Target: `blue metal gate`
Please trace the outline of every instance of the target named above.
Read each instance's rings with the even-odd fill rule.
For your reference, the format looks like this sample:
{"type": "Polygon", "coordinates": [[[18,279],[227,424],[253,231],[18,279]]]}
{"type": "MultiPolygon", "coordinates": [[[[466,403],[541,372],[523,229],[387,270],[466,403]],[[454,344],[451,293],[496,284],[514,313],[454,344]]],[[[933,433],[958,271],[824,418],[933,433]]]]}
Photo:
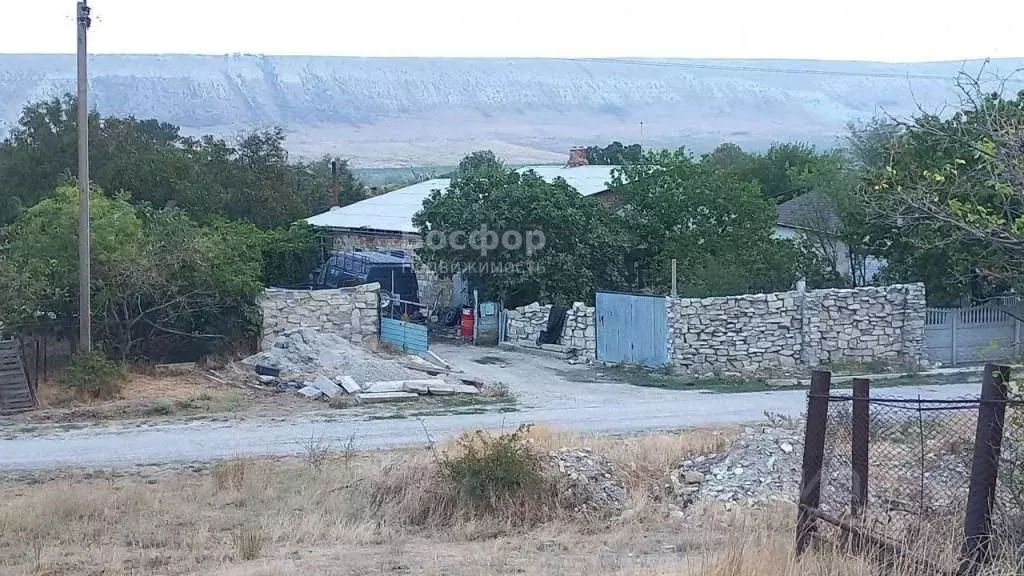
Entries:
{"type": "Polygon", "coordinates": [[[389,318],[381,318],[380,340],[410,352],[428,352],[428,335],[426,326],[389,318]]]}
{"type": "Polygon", "coordinates": [[[597,359],[608,362],[660,367],[668,365],[668,323],[665,297],[657,296],[597,292],[596,297],[596,335],[597,359]]]}

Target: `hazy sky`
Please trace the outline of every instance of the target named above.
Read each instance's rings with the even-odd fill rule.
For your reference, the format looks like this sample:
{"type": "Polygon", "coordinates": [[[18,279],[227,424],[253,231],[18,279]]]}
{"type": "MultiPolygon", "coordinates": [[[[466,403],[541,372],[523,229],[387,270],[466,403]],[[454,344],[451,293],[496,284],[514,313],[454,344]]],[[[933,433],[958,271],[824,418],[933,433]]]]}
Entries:
{"type": "MultiPolygon", "coordinates": [[[[1024,0],[991,0],[980,5],[950,0],[507,0],[500,2],[477,0],[89,0],[97,19],[90,33],[91,53],[245,53],[377,56],[473,56],[767,58],[849,59],[891,61],[955,60],[990,57],[1024,57],[1024,0]]],[[[75,49],[74,14],[76,0],[0,0],[0,53],[70,53],[75,49]]]]}

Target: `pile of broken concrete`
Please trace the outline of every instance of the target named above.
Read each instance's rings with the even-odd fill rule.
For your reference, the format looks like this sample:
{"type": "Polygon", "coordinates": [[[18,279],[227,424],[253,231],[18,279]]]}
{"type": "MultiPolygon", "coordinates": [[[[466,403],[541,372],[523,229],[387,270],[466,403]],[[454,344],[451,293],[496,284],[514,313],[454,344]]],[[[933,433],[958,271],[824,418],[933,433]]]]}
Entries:
{"type": "Polygon", "coordinates": [[[387,402],[414,399],[424,395],[439,396],[481,393],[481,383],[459,377],[448,367],[435,364],[417,356],[383,356],[357,346],[340,336],[308,328],[300,328],[281,333],[259,353],[241,361],[253,368],[254,376],[262,385],[297,390],[299,394],[311,399],[334,398],[349,396],[361,403],[387,402]]]}

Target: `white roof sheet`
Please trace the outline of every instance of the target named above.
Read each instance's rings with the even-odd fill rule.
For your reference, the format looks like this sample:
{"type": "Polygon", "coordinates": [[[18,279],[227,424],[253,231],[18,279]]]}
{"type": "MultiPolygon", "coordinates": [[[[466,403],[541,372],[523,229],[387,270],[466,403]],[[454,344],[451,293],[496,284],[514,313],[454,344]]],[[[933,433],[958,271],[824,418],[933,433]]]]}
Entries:
{"type": "Polygon", "coordinates": [[[433,179],[341,207],[336,207],[305,220],[310,224],[317,227],[362,229],[398,232],[419,232],[412,222],[413,216],[421,209],[423,201],[435,190],[446,190],[450,181],[446,179],[433,179]]]}
{"type": "MultiPolygon", "coordinates": [[[[310,217],[306,221],[315,227],[357,229],[409,233],[419,232],[412,222],[413,216],[421,209],[423,201],[435,190],[447,190],[450,179],[433,179],[341,207],[335,207],[326,212],[310,217]]],[[[607,190],[611,172],[617,166],[583,166],[571,168],[560,166],[528,166],[519,169],[520,173],[531,169],[548,182],[560,177],[584,196],[589,196],[607,190]]]]}
{"type": "Polygon", "coordinates": [[[543,165],[541,166],[527,166],[517,170],[521,172],[532,170],[545,180],[550,182],[559,177],[563,179],[583,196],[590,196],[607,190],[612,171],[619,167],[610,165],[592,165],[573,167],[543,165]]]}

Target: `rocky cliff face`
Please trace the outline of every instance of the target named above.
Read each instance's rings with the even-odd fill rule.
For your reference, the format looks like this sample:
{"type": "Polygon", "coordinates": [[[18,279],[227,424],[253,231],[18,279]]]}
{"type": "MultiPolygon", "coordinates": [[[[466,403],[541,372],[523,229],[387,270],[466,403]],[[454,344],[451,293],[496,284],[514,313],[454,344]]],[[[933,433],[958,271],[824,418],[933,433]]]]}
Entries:
{"type": "MultiPolygon", "coordinates": [[[[513,162],[562,161],[569,145],[639,140],[642,121],[646,144],[705,149],[727,139],[747,146],[762,146],[774,140],[793,139],[830,144],[850,119],[866,119],[884,111],[901,116],[912,112],[918,103],[931,109],[956,100],[952,79],[961,68],[976,71],[981,64],[943,63],[906,65],[840,62],[723,61],[675,61],[621,62],[521,59],[444,59],[151,55],[102,55],[91,58],[92,101],[101,112],[159,118],[182,126],[186,132],[229,135],[244,129],[279,125],[287,128],[294,151],[303,154],[339,153],[364,166],[451,164],[467,151],[489,147],[513,162]],[[837,74],[788,73],[794,69],[841,72],[837,74]]],[[[74,89],[75,67],[73,56],[0,55],[0,133],[15,122],[23,104],[74,89]]],[[[989,71],[1009,71],[1024,66],[1024,61],[1003,60],[990,65],[989,71]]]]}

